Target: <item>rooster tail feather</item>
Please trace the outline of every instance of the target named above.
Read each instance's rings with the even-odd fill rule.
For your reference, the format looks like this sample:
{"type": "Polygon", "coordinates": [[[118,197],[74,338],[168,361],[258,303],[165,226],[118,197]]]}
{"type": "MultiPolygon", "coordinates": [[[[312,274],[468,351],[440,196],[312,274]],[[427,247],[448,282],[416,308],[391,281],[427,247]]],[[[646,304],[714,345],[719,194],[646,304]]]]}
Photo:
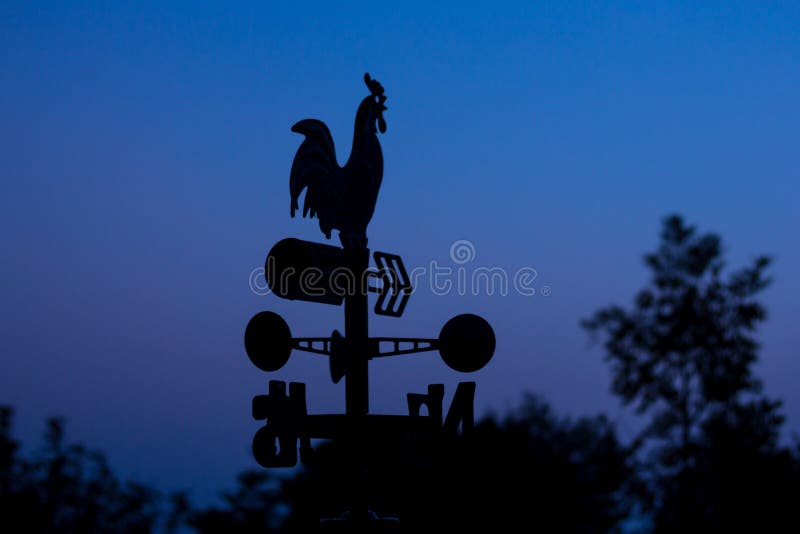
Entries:
{"type": "Polygon", "coordinates": [[[298,149],[293,162],[290,177],[291,211],[292,217],[298,209],[298,199],[303,190],[307,188],[303,209],[304,218],[310,212],[312,218],[319,210],[315,200],[320,189],[327,189],[331,188],[330,179],[338,172],[339,168],[336,158],[333,139],[328,128],[323,122],[313,119],[307,119],[298,122],[290,129],[294,132],[302,134],[306,137],[298,149]]]}
{"type": "Polygon", "coordinates": [[[292,126],[291,131],[306,136],[306,140],[313,139],[326,149],[330,158],[335,162],[335,148],[332,136],[326,124],[316,119],[305,119],[296,123],[292,126]]]}

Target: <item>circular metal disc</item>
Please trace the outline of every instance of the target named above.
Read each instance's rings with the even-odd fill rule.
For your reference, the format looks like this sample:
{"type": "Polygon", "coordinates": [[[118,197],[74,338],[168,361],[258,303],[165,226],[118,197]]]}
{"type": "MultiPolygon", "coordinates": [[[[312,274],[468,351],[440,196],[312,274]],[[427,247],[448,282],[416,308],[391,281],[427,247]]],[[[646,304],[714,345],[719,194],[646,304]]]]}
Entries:
{"type": "Polygon", "coordinates": [[[495,335],[489,323],[479,316],[472,314],[463,314],[452,318],[444,325],[439,336],[439,351],[443,360],[451,369],[462,372],[475,372],[487,364],[493,355],[495,348],[495,335]]]}
{"type": "Polygon", "coordinates": [[[257,314],[249,321],[245,333],[245,346],[247,354],[253,364],[263,371],[275,371],[281,368],[288,361],[291,351],[291,332],[285,320],[276,313],[265,311],[257,314]]]}

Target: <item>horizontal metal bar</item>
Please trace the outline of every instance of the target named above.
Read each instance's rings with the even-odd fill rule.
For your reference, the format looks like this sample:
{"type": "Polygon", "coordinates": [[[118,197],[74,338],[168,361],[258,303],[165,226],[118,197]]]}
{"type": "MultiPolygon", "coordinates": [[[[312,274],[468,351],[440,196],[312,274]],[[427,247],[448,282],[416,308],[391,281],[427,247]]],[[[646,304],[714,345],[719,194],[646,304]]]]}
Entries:
{"type": "Polygon", "coordinates": [[[283,420],[280,424],[271,423],[277,431],[287,431],[311,438],[331,439],[351,435],[359,435],[372,438],[402,434],[413,434],[430,435],[443,430],[432,417],[426,416],[394,415],[371,414],[355,417],[339,414],[315,414],[302,416],[289,420],[283,420]]]}
{"type": "MultiPolygon", "coordinates": [[[[369,338],[369,346],[370,358],[412,354],[431,351],[438,350],[439,346],[439,340],[430,338],[406,338],[384,337],[369,338]],[[380,350],[380,343],[390,343],[394,345],[394,350],[384,351],[380,350]],[[400,346],[403,343],[410,343],[413,347],[401,349],[400,346]]],[[[292,349],[300,351],[330,356],[332,353],[332,338],[328,337],[317,337],[313,338],[292,338],[292,349]],[[322,348],[315,347],[314,343],[322,343],[322,348]]]]}
{"type": "Polygon", "coordinates": [[[296,350],[319,354],[326,355],[331,355],[331,338],[329,337],[322,338],[321,336],[316,338],[292,338],[292,348],[296,350]],[[323,343],[322,349],[317,348],[312,345],[315,343],[323,343]]]}
{"type": "Polygon", "coordinates": [[[423,352],[438,350],[439,343],[438,339],[424,338],[405,338],[383,337],[378,337],[374,338],[369,338],[371,342],[375,343],[376,349],[372,357],[385,357],[397,355],[413,354],[423,352]],[[380,343],[392,343],[395,349],[388,351],[380,351],[380,343]],[[414,346],[410,348],[402,349],[399,347],[401,343],[410,343],[414,346]]]}

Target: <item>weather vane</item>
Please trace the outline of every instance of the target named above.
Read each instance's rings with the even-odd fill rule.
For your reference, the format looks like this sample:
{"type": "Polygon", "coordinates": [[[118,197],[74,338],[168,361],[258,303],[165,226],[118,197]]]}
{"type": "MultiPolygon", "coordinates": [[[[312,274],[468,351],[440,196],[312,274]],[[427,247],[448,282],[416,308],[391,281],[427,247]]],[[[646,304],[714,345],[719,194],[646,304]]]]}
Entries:
{"type": "MultiPolygon", "coordinates": [[[[434,436],[448,433],[469,432],[474,424],[474,382],[460,382],[446,415],[443,410],[444,385],[430,384],[426,393],[407,394],[408,416],[369,414],[368,367],[370,359],[438,350],[445,364],[459,372],[474,372],[488,363],[495,350],[495,335],[490,325],[478,315],[464,314],[449,319],[436,338],[369,337],[368,329],[368,293],[377,293],[374,314],[401,317],[413,289],[400,255],[374,251],[375,268],[371,270],[366,228],[372,217],[383,175],[383,156],[377,133],[386,131],[384,87],[366,73],[363,78],[371,94],[362,100],[356,113],[352,151],[344,168],[337,163],[333,139],[327,126],[319,120],[307,119],[296,123],[291,130],[306,136],[294,157],[290,175],[291,216],[299,209],[298,199],[305,189],[303,216],[318,217],[321,231],[330,239],[332,230],[338,230],[342,247],[286,238],[274,245],[266,258],[265,273],[271,292],[285,299],[344,306],[345,324],[344,335],[335,329],[329,337],[293,337],[288,325],[278,314],[264,310],[250,319],[245,332],[245,347],[249,358],[259,369],[269,372],[282,368],[293,350],[328,356],[331,379],[336,383],[345,378],[346,414],[307,414],[304,383],[293,382],[269,381],[269,393],[253,398],[253,418],[267,422],[254,436],[253,451],[256,461],[264,467],[290,467],[296,465],[298,454],[304,463],[312,458],[311,438],[342,439],[353,445],[367,437],[418,434],[434,436]],[[427,415],[420,414],[423,406],[427,407],[427,415]]],[[[350,518],[368,518],[368,502],[354,502],[350,518]]]]}

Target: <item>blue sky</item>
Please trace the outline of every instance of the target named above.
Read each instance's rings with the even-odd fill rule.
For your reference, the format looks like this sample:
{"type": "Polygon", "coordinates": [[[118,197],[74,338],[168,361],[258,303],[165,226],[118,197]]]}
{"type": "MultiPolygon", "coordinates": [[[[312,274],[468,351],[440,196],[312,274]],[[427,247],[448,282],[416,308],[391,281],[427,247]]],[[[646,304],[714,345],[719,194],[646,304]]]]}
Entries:
{"type": "MultiPolygon", "coordinates": [[[[283,314],[297,335],[326,335],[343,324],[341,309],[254,295],[247,280],[273,243],[286,236],[322,241],[316,222],[289,219],[288,172],[301,137],[288,130],[299,119],[316,117],[329,124],[343,164],[349,152],[355,108],[366,93],[361,76],[367,70],[386,87],[385,175],[370,233],[370,247],[402,255],[408,267],[448,263],[451,243],[469,239],[477,254],[467,267],[536,268],[536,287],[550,287],[550,296],[437,295],[418,287],[402,319],[376,317],[370,325],[373,335],[434,336],[448,318],[463,311],[481,314],[492,323],[498,338],[496,358],[476,375],[478,412],[513,406],[525,391],[539,392],[565,414],[608,412],[626,434],[639,423],[608,394],[609,378],[599,346],[592,346],[577,322],[602,305],[628,302],[647,277],[640,255],[655,247],[661,217],[674,212],[723,237],[729,263],[736,268],[762,252],[776,256],[773,285],[763,295],[771,316],[759,333],[764,346],[758,370],[770,394],[786,399],[787,431],[800,431],[796,318],[800,300],[798,239],[800,84],[800,5],[795,2],[556,2],[361,5],[180,2],[6,2],[0,8],[0,236],[4,253],[0,269],[0,401],[17,406],[20,433],[30,443],[48,414],[65,415],[72,436],[106,451],[122,472],[166,488],[189,487],[201,499],[228,482],[238,469],[255,466],[248,449],[258,423],[250,419],[250,398],[265,391],[268,378],[307,381],[311,412],[342,410],[343,386],[330,384],[325,360],[296,353],[285,368],[268,377],[249,364],[241,342],[248,317],[265,308],[283,314]]],[[[462,377],[431,354],[372,362],[372,408],[383,413],[403,413],[405,394],[442,381],[449,397],[462,377]]]]}

